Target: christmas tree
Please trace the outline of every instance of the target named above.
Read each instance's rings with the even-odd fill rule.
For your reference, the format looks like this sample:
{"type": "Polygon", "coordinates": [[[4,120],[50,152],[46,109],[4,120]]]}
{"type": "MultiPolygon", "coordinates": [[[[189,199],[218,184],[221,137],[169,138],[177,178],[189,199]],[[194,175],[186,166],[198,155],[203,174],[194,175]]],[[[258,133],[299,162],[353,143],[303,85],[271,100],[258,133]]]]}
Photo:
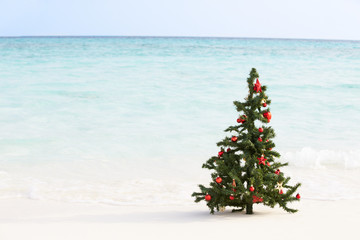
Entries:
{"type": "Polygon", "coordinates": [[[301,184],[298,183],[293,186],[289,186],[290,177],[286,177],[280,169],[288,163],[281,163],[274,160],[280,157],[279,153],[272,149],[276,146],[272,140],[275,136],[275,132],[270,126],[266,126],[270,121],[272,117],[269,106],[272,102],[265,93],[268,87],[260,85],[258,72],[253,67],[247,80],[249,92],[245,102],[233,101],[239,114],[237,121],[237,125],[228,127],[225,131],[231,133],[232,137],[226,137],[221,141],[216,144],[221,148],[217,155],[210,158],[202,167],[215,171],[211,175],[213,181],[210,183],[210,187],[199,185],[201,192],[195,192],[191,195],[196,198],[195,203],[203,200],[207,201],[207,205],[213,215],[215,209],[218,211],[223,209],[227,206],[235,207],[232,211],[239,211],[246,209],[247,214],[253,214],[253,204],[263,204],[272,208],[277,204],[286,211],[293,213],[298,210],[287,207],[287,203],[301,199],[299,194],[294,195],[296,191],[301,184]]]}

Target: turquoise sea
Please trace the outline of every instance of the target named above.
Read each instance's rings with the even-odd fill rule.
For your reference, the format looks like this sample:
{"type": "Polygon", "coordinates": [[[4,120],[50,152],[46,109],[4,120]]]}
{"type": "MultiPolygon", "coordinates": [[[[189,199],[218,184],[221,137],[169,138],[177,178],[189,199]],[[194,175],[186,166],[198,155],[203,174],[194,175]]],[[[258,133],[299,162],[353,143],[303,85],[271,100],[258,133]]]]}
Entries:
{"type": "Polygon", "coordinates": [[[192,202],[190,195],[198,183],[209,181],[210,173],[201,169],[202,163],[219,151],[215,144],[225,136],[223,130],[236,123],[237,114],[232,102],[236,100],[243,100],[247,93],[246,79],[252,67],[258,68],[261,83],[268,86],[268,94],[272,101],[271,110],[273,117],[271,124],[277,134],[275,141],[277,150],[282,154],[281,161],[289,161],[288,173],[296,180],[303,182],[302,190],[304,198],[319,199],[337,199],[360,198],[360,143],[359,139],[360,107],[360,41],[212,38],[96,37],[22,37],[16,38],[0,38],[0,198],[22,198],[118,204],[183,204],[192,202]]]}

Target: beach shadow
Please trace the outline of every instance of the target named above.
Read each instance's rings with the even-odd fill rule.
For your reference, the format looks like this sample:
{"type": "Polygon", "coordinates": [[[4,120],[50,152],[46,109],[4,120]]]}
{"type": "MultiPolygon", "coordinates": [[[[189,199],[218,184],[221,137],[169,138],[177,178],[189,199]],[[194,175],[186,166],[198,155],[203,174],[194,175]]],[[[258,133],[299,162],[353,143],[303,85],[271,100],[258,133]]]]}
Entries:
{"type": "Polygon", "coordinates": [[[185,211],[162,211],[142,212],[138,212],[119,214],[84,214],[67,217],[57,217],[55,218],[47,217],[39,219],[23,220],[16,219],[16,222],[48,223],[61,222],[70,222],[93,223],[161,223],[163,224],[180,223],[212,222],[232,220],[237,219],[241,221],[246,219],[259,217],[273,213],[269,212],[256,212],[252,215],[248,215],[243,212],[232,212],[228,210],[224,212],[217,212],[213,215],[206,211],[191,211],[187,210],[185,211]]]}

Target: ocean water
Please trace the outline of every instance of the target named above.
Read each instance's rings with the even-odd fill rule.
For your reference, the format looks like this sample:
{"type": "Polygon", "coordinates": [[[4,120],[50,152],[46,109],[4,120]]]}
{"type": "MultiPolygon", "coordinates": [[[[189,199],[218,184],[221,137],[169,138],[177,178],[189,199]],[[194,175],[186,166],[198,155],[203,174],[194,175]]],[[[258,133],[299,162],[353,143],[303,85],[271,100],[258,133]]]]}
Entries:
{"type": "Polygon", "coordinates": [[[0,38],[0,199],[23,198],[79,202],[122,204],[192,204],[190,196],[200,182],[204,184],[210,181],[210,172],[201,168],[202,163],[219,151],[215,144],[227,135],[222,131],[236,122],[237,114],[232,102],[236,100],[243,100],[247,93],[246,79],[252,67],[258,68],[261,83],[268,86],[268,94],[272,101],[271,110],[273,117],[271,124],[277,135],[275,139],[276,148],[282,155],[280,160],[290,162],[284,172],[303,184],[300,192],[304,198],[330,200],[360,198],[360,129],[360,41],[352,41],[201,38],[158,38],[70,37],[62,38],[53,37],[49,38],[0,38]]]}

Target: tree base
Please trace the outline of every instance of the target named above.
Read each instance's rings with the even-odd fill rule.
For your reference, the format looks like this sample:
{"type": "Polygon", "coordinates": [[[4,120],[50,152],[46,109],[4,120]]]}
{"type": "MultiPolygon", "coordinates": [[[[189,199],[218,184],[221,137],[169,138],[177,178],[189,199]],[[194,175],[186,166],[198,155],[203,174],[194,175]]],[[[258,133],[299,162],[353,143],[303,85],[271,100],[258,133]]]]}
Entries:
{"type": "Polygon", "coordinates": [[[247,204],[246,207],[246,214],[253,214],[253,204],[247,204]]]}

